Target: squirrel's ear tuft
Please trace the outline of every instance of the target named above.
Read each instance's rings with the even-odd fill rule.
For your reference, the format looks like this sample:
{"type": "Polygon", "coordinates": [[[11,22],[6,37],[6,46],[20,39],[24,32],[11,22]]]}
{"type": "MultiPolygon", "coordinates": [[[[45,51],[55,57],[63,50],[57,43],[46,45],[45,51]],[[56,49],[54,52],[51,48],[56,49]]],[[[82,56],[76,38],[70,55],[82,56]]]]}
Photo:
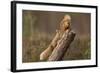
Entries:
{"type": "Polygon", "coordinates": [[[66,20],[72,21],[71,20],[71,16],[67,14],[64,16],[65,21],[66,20]]]}

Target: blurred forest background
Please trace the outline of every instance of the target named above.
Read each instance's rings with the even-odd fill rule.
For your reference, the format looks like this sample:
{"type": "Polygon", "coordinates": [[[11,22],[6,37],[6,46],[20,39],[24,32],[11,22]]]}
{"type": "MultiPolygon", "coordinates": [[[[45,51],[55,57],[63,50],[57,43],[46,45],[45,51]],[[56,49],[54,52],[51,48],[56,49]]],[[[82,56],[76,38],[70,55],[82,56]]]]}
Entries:
{"type": "Polygon", "coordinates": [[[79,60],[90,59],[91,57],[91,47],[90,42],[91,44],[91,37],[90,39],[91,35],[90,33],[91,31],[90,32],[91,28],[90,30],[91,15],[88,13],[77,13],[73,12],[75,13],[69,12],[62,12],[46,11],[39,11],[27,10],[23,10],[23,18],[22,18],[23,20],[22,27],[23,25],[22,30],[22,59],[23,63],[34,62],[40,62],[39,57],[41,52],[43,52],[48,46],[52,40],[56,33],[56,31],[59,27],[60,21],[63,19],[64,15],[69,14],[71,17],[72,18],[71,25],[72,31],[73,29],[76,33],[75,39],[74,40],[71,44],[68,51],[66,53],[63,59],[64,60],[79,60]]]}

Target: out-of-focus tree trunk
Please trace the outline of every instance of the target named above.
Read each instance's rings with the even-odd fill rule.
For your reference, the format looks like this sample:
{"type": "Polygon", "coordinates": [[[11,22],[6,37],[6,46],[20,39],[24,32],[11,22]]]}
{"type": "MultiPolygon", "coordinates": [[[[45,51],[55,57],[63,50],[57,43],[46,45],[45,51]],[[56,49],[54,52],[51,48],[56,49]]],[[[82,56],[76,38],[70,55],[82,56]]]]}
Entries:
{"type": "Polygon", "coordinates": [[[29,11],[28,13],[29,23],[29,27],[30,25],[29,29],[30,33],[29,31],[30,35],[30,37],[29,38],[31,43],[31,45],[34,37],[34,27],[36,19],[35,16],[32,15],[32,11],[29,11]]]}

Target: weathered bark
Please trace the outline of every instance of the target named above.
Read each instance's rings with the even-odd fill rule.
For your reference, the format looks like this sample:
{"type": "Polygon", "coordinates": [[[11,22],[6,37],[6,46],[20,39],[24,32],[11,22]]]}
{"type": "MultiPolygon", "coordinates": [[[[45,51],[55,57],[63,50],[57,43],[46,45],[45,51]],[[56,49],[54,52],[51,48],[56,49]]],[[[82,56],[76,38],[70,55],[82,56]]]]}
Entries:
{"type": "Polygon", "coordinates": [[[73,31],[68,31],[70,32],[66,31],[63,35],[62,37],[57,44],[57,45],[54,49],[51,55],[49,56],[48,61],[56,61],[63,60],[61,59],[65,56],[64,55],[66,52],[72,41],[74,40],[75,34],[73,31]]]}

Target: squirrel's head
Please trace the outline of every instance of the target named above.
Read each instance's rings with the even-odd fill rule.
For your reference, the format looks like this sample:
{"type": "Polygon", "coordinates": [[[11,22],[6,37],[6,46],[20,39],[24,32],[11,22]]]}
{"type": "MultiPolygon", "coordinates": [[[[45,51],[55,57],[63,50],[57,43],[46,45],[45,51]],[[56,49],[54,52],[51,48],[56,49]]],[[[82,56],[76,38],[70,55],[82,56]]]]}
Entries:
{"type": "Polygon", "coordinates": [[[60,26],[61,26],[61,30],[65,31],[65,30],[70,28],[71,24],[71,17],[69,15],[65,15],[60,26]]]}
{"type": "Polygon", "coordinates": [[[71,16],[66,14],[63,19],[63,21],[68,23],[69,25],[71,22],[71,16]]]}

